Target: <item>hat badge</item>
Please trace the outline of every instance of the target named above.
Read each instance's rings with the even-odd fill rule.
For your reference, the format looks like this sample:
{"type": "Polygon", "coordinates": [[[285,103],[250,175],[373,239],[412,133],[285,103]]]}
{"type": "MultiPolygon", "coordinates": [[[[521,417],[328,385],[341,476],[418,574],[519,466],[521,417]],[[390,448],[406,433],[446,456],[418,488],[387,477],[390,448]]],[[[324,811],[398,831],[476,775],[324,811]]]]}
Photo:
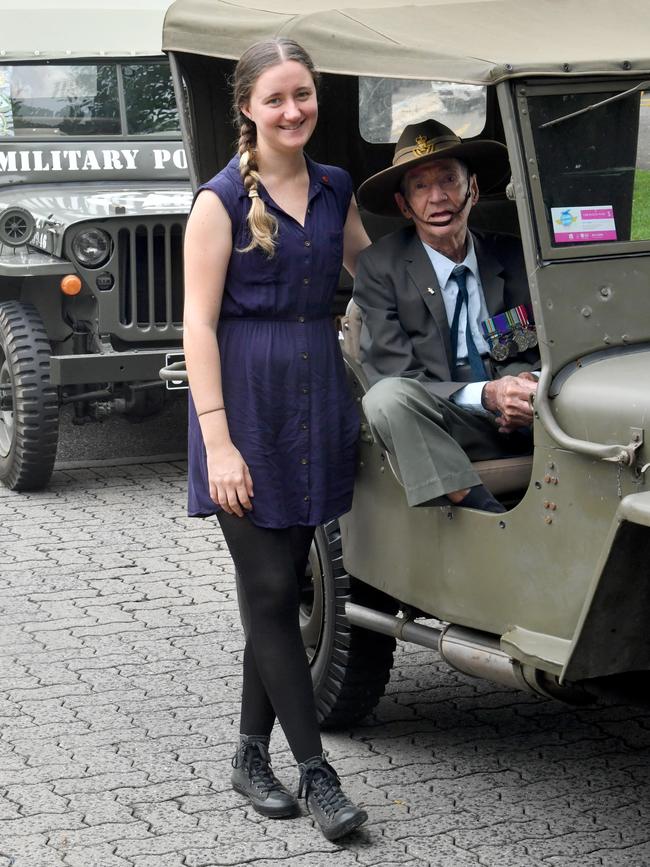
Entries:
{"type": "Polygon", "coordinates": [[[415,138],[415,146],[413,149],[413,154],[418,157],[433,154],[435,149],[434,140],[435,139],[420,135],[415,138]]]}

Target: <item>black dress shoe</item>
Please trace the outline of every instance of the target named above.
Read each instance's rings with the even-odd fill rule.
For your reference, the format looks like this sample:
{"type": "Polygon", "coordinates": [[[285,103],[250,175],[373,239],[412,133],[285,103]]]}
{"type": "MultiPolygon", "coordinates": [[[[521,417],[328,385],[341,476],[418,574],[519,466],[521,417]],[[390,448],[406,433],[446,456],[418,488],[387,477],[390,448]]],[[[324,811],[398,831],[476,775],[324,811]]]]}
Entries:
{"type": "Polygon", "coordinates": [[[463,500],[457,503],[451,504],[460,507],[467,507],[499,514],[507,512],[505,508],[492,494],[483,484],[470,488],[468,493],[463,500]]]}
{"type": "Polygon", "coordinates": [[[308,808],[316,820],[325,838],[331,841],[338,839],[353,831],[366,821],[368,817],[366,812],[352,803],[343,793],[338,776],[323,756],[316,756],[299,765],[301,773],[298,796],[304,795],[308,808]]]}
{"type": "Polygon", "coordinates": [[[234,790],[248,798],[254,809],[259,813],[270,818],[289,818],[297,815],[299,811],[298,801],[280,782],[275,776],[271,767],[268,749],[268,738],[241,735],[240,745],[233,758],[232,786],[234,790]]]}

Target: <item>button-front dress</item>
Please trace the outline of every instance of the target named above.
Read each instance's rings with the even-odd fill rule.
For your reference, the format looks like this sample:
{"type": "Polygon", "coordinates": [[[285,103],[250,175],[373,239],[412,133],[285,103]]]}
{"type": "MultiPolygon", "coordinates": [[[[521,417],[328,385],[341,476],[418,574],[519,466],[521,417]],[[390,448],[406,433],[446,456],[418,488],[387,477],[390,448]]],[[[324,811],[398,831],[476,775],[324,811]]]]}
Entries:
{"type": "MultiPolygon", "coordinates": [[[[308,207],[304,227],[275,204],[261,184],[258,192],[278,222],[275,255],[270,259],[258,248],[242,254],[250,239],[246,219],[251,202],[245,192],[236,157],[202,188],[216,193],[229,214],[233,229],[233,250],[229,264],[217,332],[225,408],[231,437],[250,469],[254,487],[253,508],[249,519],[258,526],[277,528],[299,525],[315,526],[345,513],[351,507],[359,416],[347,384],[344,366],[331,310],[342,264],[344,226],[352,194],[352,180],[344,170],[306,160],[310,179],[308,207]]],[[[189,478],[188,515],[202,517],[218,513],[220,507],[210,499],[205,448],[193,401],[190,394],[188,454],[189,478]]]]}

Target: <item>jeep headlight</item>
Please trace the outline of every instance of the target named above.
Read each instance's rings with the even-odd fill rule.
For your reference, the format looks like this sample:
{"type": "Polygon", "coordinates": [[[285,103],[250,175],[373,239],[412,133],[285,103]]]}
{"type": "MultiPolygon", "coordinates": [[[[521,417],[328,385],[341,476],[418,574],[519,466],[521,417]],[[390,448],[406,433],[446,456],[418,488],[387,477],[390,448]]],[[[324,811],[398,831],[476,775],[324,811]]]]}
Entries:
{"type": "Polygon", "coordinates": [[[77,234],[72,242],[72,251],[74,256],[82,266],[89,268],[96,268],[102,266],[109,259],[111,252],[111,237],[104,231],[97,228],[85,230],[77,234]]]}

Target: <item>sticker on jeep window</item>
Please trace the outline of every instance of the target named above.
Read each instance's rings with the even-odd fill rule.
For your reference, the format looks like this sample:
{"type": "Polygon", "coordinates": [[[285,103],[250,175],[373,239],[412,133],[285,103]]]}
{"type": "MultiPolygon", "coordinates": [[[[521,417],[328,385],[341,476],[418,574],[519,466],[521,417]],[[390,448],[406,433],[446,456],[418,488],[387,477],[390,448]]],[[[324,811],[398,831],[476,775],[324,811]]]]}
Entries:
{"type": "Polygon", "coordinates": [[[591,206],[578,206],[562,208],[551,208],[551,216],[555,243],[579,243],[617,240],[613,206],[609,205],[593,205],[591,206]]]}

